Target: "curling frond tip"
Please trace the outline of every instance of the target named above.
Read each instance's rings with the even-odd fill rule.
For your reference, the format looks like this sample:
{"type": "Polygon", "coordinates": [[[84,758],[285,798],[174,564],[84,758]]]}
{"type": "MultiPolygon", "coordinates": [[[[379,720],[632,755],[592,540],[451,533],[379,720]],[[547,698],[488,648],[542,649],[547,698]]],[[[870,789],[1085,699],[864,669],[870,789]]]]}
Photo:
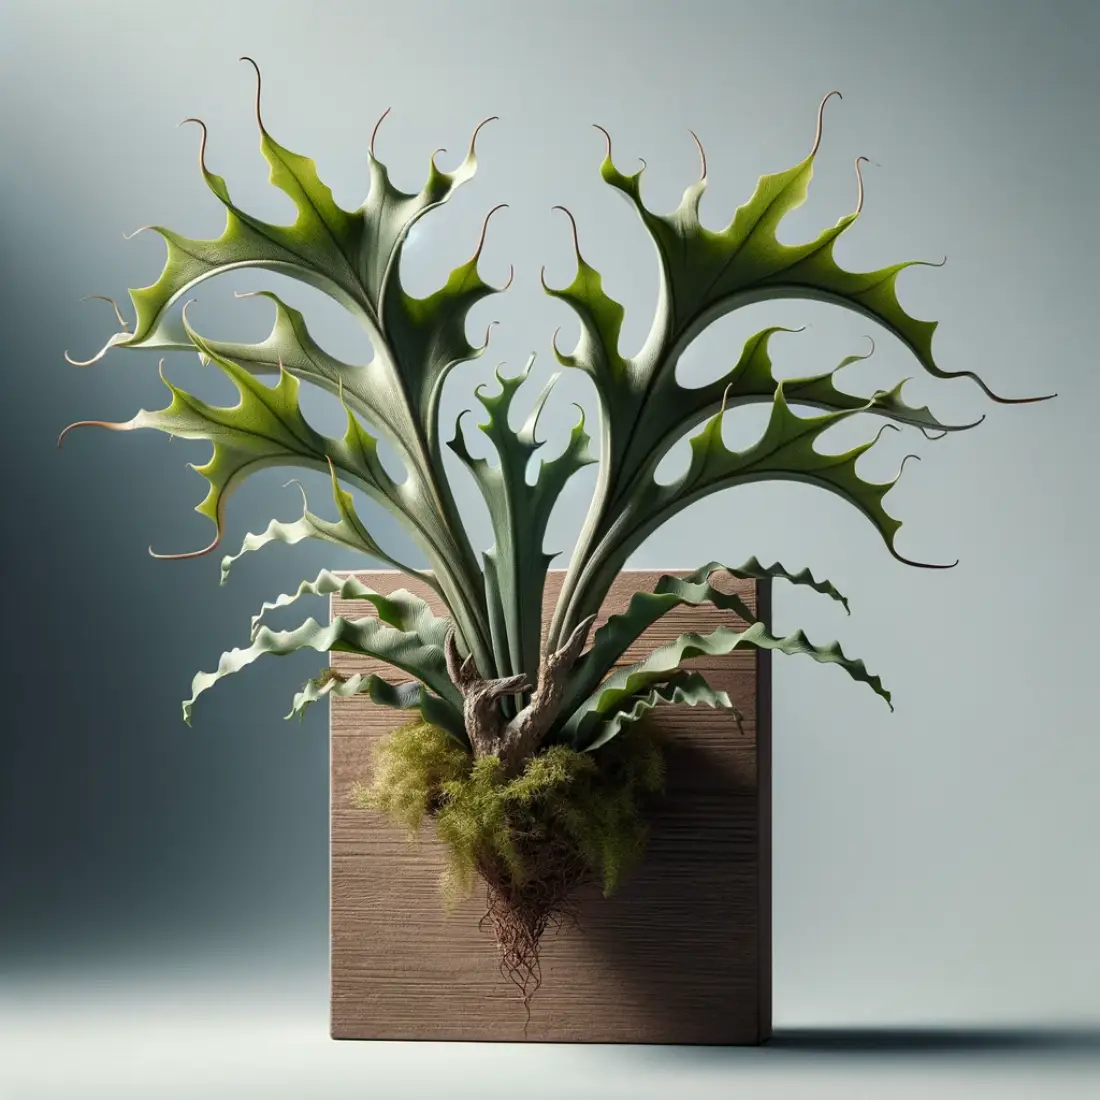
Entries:
{"type": "Polygon", "coordinates": [[[581,261],[581,252],[579,246],[578,230],[576,220],[570,210],[564,206],[559,204],[555,204],[549,209],[562,211],[569,219],[573,245],[578,261],[581,261]]]}
{"type": "Polygon", "coordinates": [[[498,115],[489,116],[478,123],[473,132],[470,140],[469,149],[469,155],[475,155],[476,140],[481,129],[490,122],[500,120],[498,115]]]}
{"type": "Polygon", "coordinates": [[[167,554],[155,552],[150,544],[148,548],[149,556],[159,560],[186,560],[201,557],[211,552],[220,545],[222,537],[220,529],[210,544],[200,550],[171,554],[167,554]]]}
{"type": "Polygon", "coordinates": [[[817,114],[817,119],[815,136],[813,145],[809,155],[810,158],[814,157],[819,149],[823,131],[823,117],[825,105],[831,97],[835,96],[841,100],[843,97],[840,91],[834,89],[826,94],[820,102],[817,114]]]}
{"type": "Polygon", "coordinates": [[[375,157],[375,142],[378,131],[384,119],[388,116],[392,109],[391,107],[387,107],[382,113],[376,122],[371,132],[368,148],[371,158],[375,157]]]}
{"type": "Polygon", "coordinates": [[[242,55],[239,60],[250,63],[254,69],[256,74],[256,88],[254,104],[255,117],[258,128],[263,132],[264,130],[261,113],[261,101],[262,79],[259,67],[256,61],[248,55],[242,55]]]}
{"type": "Polygon", "coordinates": [[[129,322],[122,316],[120,309],[116,301],[108,296],[96,294],[92,294],[81,297],[80,301],[99,300],[110,304],[120,325],[124,330],[128,330],[129,326],[129,322]]]}
{"type": "Polygon", "coordinates": [[[861,163],[866,162],[870,163],[869,158],[862,156],[857,156],[854,162],[858,188],[856,207],[854,213],[857,217],[861,212],[864,201],[864,183],[861,168],[861,163]]]}
{"type": "Polygon", "coordinates": [[[689,132],[697,148],[700,158],[700,181],[706,180],[707,176],[707,164],[705,151],[700,140],[694,131],[689,128],[689,132]]]}

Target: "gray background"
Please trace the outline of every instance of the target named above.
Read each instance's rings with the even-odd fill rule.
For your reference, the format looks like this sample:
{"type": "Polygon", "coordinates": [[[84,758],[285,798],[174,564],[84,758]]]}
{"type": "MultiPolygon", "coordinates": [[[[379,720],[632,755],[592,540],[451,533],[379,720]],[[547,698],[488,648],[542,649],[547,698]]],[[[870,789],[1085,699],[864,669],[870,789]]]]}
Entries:
{"type": "MultiPolygon", "coordinates": [[[[0,1092],[10,1097],[399,1094],[504,1095],[518,1079],[530,1095],[596,1095],[721,1094],[750,1081],[759,1094],[922,1095],[930,1082],[1003,1097],[1095,1088],[1094,1033],[1054,1043],[1033,1027],[1100,1024],[1098,733],[1094,695],[1096,494],[1089,442],[1100,386],[1094,347],[1099,10],[1089,2],[524,4],[53,3],[9,0],[0,16],[3,110],[2,245],[5,696],[0,755],[0,1092]],[[381,1047],[327,1042],[327,754],[323,708],[299,725],[281,722],[294,690],[320,665],[314,654],[260,664],[201,699],[191,731],[178,718],[191,675],[246,638],[250,613],[319,568],[358,564],[321,546],[264,549],[218,588],[218,558],[158,563],[145,552],[205,546],[209,525],[190,511],[205,489],[184,461],[204,462],[208,448],[149,434],[74,433],[58,453],[56,433],[76,418],[122,419],[166,403],[153,354],[118,351],[84,371],[63,362],[95,352],[115,327],[107,305],[76,299],[153,282],[164,254],[156,235],[121,236],[150,221],[196,236],[218,234],[225,216],[196,171],[197,130],[174,123],[195,114],[210,124],[209,162],[246,210],[283,220],[290,202],[268,186],[252,117],[253,76],[243,52],[264,70],[264,119],[279,142],[313,156],[338,200],[350,208],[364,198],[366,141],[378,113],[392,104],[376,149],[399,185],[416,190],[437,145],[452,166],[483,115],[504,116],[481,134],[479,175],[409,243],[403,278],[423,295],[470,254],[485,210],[510,202],[491,226],[481,269],[495,283],[516,263],[514,288],[473,311],[471,333],[499,317],[491,354],[454,374],[443,411],[450,418],[502,359],[512,371],[537,350],[537,386],[550,371],[549,334],[561,323],[566,349],[577,323],[538,288],[539,264],[562,286],[574,270],[562,202],[577,214],[583,250],[627,309],[624,351],[641,343],[656,293],[655,259],[634,214],[598,178],[604,124],[624,170],[646,157],[646,202],[669,210],[698,171],[689,125],[706,144],[710,168],[703,222],[723,226],[761,174],[790,166],[810,148],[818,99],[835,86],[810,201],[784,224],[782,240],[804,240],[853,207],[852,157],[868,155],[865,213],[836,252],[853,269],[948,254],[947,267],[906,272],[898,286],[910,312],[941,320],[935,351],[946,368],[972,367],[1002,394],[1061,393],[1044,406],[995,407],[970,383],[915,378],[906,396],[949,420],[990,414],[980,429],[933,444],[912,432],[889,434],[861,468],[885,479],[909,449],[921,453],[887,503],[906,522],[898,547],[914,558],[962,562],[953,572],[914,571],[894,561],[856,511],[819,490],[773,483],[710,498],[651,539],[631,564],[672,568],[757,555],[826,575],[852,598],[853,617],[813,594],[777,589],[776,625],[842,641],[894,689],[897,713],[834,669],[780,658],[775,673],[775,1001],[778,1026],[819,1029],[762,1052],[381,1047]],[[868,1030],[925,1026],[931,1038],[868,1030]]],[[[749,309],[711,329],[685,361],[684,379],[699,382],[725,369],[747,334],[772,322],[811,327],[774,344],[781,373],[816,372],[865,347],[866,321],[810,303],[788,302],[749,309]]],[[[251,272],[204,284],[190,317],[207,334],[258,340],[270,327],[270,305],[233,299],[230,290],[280,289],[334,353],[364,359],[354,323],[318,294],[274,276],[251,272]]],[[[296,519],[300,498],[269,470],[233,498],[226,548],[273,517],[296,519]]],[[[863,393],[920,370],[881,332],[876,355],[842,380],[863,393]]],[[[593,480],[579,476],[555,516],[552,546],[569,547],[593,480]]],[[[225,381],[175,353],[169,377],[210,399],[230,397],[225,381]]],[[[574,397],[593,407],[584,379],[567,378],[547,412],[552,439],[562,440],[574,397]]],[[[484,515],[463,479],[458,492],[484,548],[484,515]]],[[[877,426],[851,423],[827,441],[841,449],[877,426]]],[[[762,419],[748,415],[725,438],[749,441],[762,419]]],[[[321,428],[333,422],[330,403],[306,403],[321,428]]],[[[303,479],[327,515],[323,481],[303,479]]]]}

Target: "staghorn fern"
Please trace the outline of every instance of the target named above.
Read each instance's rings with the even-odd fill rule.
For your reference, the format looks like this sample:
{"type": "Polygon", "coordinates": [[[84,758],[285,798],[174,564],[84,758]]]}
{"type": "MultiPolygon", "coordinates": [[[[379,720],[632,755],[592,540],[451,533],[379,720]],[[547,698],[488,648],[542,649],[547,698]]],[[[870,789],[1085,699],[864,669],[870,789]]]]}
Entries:
{"type": "Polygon", "coordinates": [[[406,589],[385,595],[327,571],[263,607],[253,621],[251,644],[224,654],[215,672],[196,675],[184,717],[206,688],[265,654],[338,650],[378,657],[408,677],[402,682],[328,671],[295,696],[292,715],[324,696],[362,693],[445,731],[474,757],[499,756],[503,776],[515,778],[540,750],[559,743],[575,751],[597,750],[657,704],[675,702],[732,708],[730,699],[680,664],[699,653],[724,654],[741,645],[799,654],[839,666],[891,703],[888,690],[836,644],[814,645],[802,633],[774,636],[738,599],[711,586],[713,577],[782,578],[848,603],[829,582],[752,559],[736,569],[713,561],[686,578],[667,576],[597,630],[586,653],[589,630],[614,578],[647,535],[703,496],[758,480],[794,480],[822,487],[847,500],[870,520],[895,558],[913,565],[894,546],[899,525],[882,502],[894,482],[868,482],[856,472],[857,461],[876,441],[836,454],[819,453],[814,444],[833,424],[862,412],[941,435],[980,423],[947,425],[901,398],[903,384],[861,398],[838,389],[834,375],[861,355],[815,375],[777,381],[768,353],[775,326],[749,337],[727,373],[702,387],[686,388],[675,379],[679,357],[711,322],[751,302],[790,297],[821,300],[864,315],[901,340],[924,370],[936,378],[969,377],[999,404],[1046,399],[998,397],[973,371],[944,371],[930,351],[936,322],[913,319],[897,301],[895,278],[916,260],[868,272],[846,272],[833,259],[834,242],[858,219],[864,194],[858,158],[856,209],[806,244],[784,246],[775,235],[783,217],[804,201],[822,135],[823,99],[811,151],[793,168],[761,178],[753,195],[720,232],[702,227],[697,211],[708,177],[700,143],[701,175],[670,214],[655,214],[641,201],[641,171],[627,177],[613,164],[609,137],[600,175],[633,206],[657,250],[661,289],[652,328],[639,354],[625,359],[618,349],[623,307],[603,292],[600,275],[582,257],[571,217],[577,272],[569,286],[545,291],[570,306],[580,320],[580,342],[568,355],[553,345],[559,364],[590,375],[600,406],[598,484],[544,645],[541,613],[550,554],[542,546],[552,508],[571,476],[594,461],[583,412],[560,456],[542,461],[533,485],[526,474],[551,381],[518,431],[508,425],[512,404],[532,365],[476,395],[488,419],[477,426],[495,445],[497,464],[470,455],[459,421],[448,445],[470,471],[488,505],[495,542],[479,563],[444,473],[439,397],[452,368],[485,353],[464,335],[468,310],[496,290],[477,271],[490,211],[472,257],[425,299],[406,294],[398,270],[409,229],[475,174],[477,126],[460,166],[448,173],[430,162],[427,180],[416,195],[395,189],[369,141],[370,195],[355,212],[339,207],[310,160],[279,145],[263,127],[257,66],[256,117],[271,182],[291,198],[298,212],[292,225],[266,224],[234,205],[224,180],[206,168],[204,123],[198,161],[205,183],[227,210],[226,229],[216,240],[193,240],[156,226],[168,249],[164,270],[153,285],[129,292],[136,315],[85,367],[111,348],[192,350],[224,372],[240,394],[234,407],[211,406],[167,382],[171,404],[122,423],[82,421],[119,431],[146,428],[214,443],[213,455],[199,470],[210,486],[197,510],[215,523],[215,537],[205,549],[162,557],[190,558],[218,548],[229,495],[255,470],[273,465],[328,470],[339,518],[324,520],[307,509],[295,523],[274,522],[222,561],[222,581],[237,558],[273,542],[293,544],[309,537],[353,548],[433,588],[451,617],[440,619],[406,589]],[[169,308],[202,281],[241,267],[269,268],[319,288],[345,307],[365,328],[375,355],[365,367],[345,364],[318,347],[299,312],[266,290],[276,312],[271,334],[256,345],[212,340],[194,330],[184,306],[176,323],[169,308]],[[710,603],[748,624],[682,636],[628,668],[611,673],[622,654],[651,624],[676,606],[710,603]],[[429,569],[417,570],[387,554],[364,525],[344,484],[361,490],[399,520],[425,554],[429,569]],[[363,600],[365,616],[275,632],[261,623],[263,613],[309,594],[363,600]],[[297,400],[303,380],[337,396],[347,413],[346,433],[326,438],[306,423],[297,400]],[[751,403],[769,403],[770,417],[759,442],[740,452],[721,439],[725,415],[751,403]],[[690,467],[676,482],[661,485],[653,475],[670,448],[692,431],[690,467]],[[397,483],[378,460],[380,438],[394,446],[408,475],[397,483]],[[810,406],[815,415],[797,416],[791,404],[810,406]]]}

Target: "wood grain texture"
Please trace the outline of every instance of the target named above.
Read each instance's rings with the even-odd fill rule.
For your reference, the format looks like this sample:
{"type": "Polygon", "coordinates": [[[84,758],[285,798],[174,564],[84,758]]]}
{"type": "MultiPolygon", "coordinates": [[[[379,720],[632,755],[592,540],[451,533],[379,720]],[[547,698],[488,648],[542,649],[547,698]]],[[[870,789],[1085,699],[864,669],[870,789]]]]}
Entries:
{"type": "MultiPolygon", "coordinates": [[[[447,915],[439,904],[442,853],[427,824],[415,844],[378,814],[351,807],[350,788],[369,775],[372,746],[403,717],[362,697],[331,700],[331,1031],[333,1038],[432,1040],[753,1044],[771,1035],[770,653],[750,650],[724,657],[692,659],[685,666],[705,669],[713,687],[726,690],[745,715],[743,735],[726,712],[682,706],[659,708],[652,717],[670,736],[668,792],[652,815],[652,834],[644,860],[620,891],[607,900],[593,887],[581,898],[579,927],[546,933],[542,951],[542,985],[533,998],[529,1026],[515,988],[499,974],[492,934],[478,928],[485,901],[479,894],[447,915]]],[[[656,624],[623,656],[628,664],[688,629],[703,632],[738,620],[711,607],[675,609],[656,624]]],[[[625,570],[611,590],[596,626],[625,607],[634,591],[652,589],[661,572],[625,570]]],[[[406,587],[444,613],[433,593],[396,571],[357,572],[366,585],[384,592],[406,587]]],[[[715,586],[737,592],[760,617],[770,621],[770,585],[725,577],[715,586]]],[[[333,652],[329,664],[343,672],[393,672],[379,661],[333,652]]],[[[332,615],[362,616],[362,603],[332,599],[332,615]]],[[[549,577],[545,605],[552,610],[564,574],[556,570],[549,577]]]]}

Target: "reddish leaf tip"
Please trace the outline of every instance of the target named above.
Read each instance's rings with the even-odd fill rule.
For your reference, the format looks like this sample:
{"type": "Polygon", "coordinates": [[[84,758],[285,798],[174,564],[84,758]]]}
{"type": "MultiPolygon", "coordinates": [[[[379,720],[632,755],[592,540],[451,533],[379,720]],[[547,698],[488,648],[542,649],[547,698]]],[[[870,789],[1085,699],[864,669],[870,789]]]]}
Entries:
{"type": "Polygon", "coordinates": [[[110,304],[120,325],[123,329],[128,331],[129,327],[129,323],[122,315],[119,307],[116,301],[108,296],[96,294],[92,294],[81,297],[80,301],[99,300],[110,304]]]}
{"type": "Polygon", "coordinates": [[[160,560],[180,560],[193,559],[207,554],[217,548],[221,541],[221,533],[219,529],[212,542],[207,546],[199,550],[173,554],[166,554],[155,552],[150,544],[148,551],[151,557],[160,560]]]}
{"type": "Polygon", "coordinates": [[[373,160],[375,154],[375,142],[378,131],[383,121],[388,115],[392,108],[388,106],[382,113],[376,122],[372,130],[369,141],[369,154],[373,160]]]}
{"type": "Polygon", "coordinates": [[[260,106],[261,100],[261,95],[262,79],[259,67],[256,61],[248,55],[243,55],[238,59],[250,63],[254,68],[256,75],[255,116],[258,128],[264,132],[260,106]]]}
{"type": "Polygon", "coordinates": [[[206,124],[200,119],[196,117],[189,117],[182,120],[176,125],[181,126],[187,123],[194,123],[200,126],[201,132],[199,155],[200,169],[204,176],[209,174],[205,161],[205,154],[208,136],[208,130],[206,124]]]}
{"type": "Polygon", "coordinates": [[[689,128],[688,131],[694,141],[699,153],[701,165],[700,170],[700,181],[707,179],[707,165],[706,156],[701,141],[693,130],[689,128]]]}
{"type": "Polygon", "coordinates": [[[478,123],[473,132],[470,140],[468,156],[475,156],[476,140],[481,129],[490,122],[500,120],[498,115],[489,116],[478,123]]]}
{"type": "Polygon", "coordinates": [[[858,216],[861,212],[864,200],[864,183],[860,166],[862,162],[872,163],[866,156],[857,156],[854,163],[857,180],[858,189],[856,206],[854,214],[858,216]]]}
{"type": "Polygon", "coordinates": [[[551,210],[560,210],[568,217],[570,224],[574,249],[579,263],[581,260],[581,254],[579,246],[577,223],[572,213],[564,206],[558,204],[551,206],[551,210]]]}
{"type": "Polygon", "coordinates": [[[592,126],[603,134],[606,142],[605,158],[610,162],[612,158],[611,136],[605,128],[599,124],[593,122],[592,126]]]}
{"type": "Polygon", "coordinates": [[[481,228],[479,238],[474,254],[473,258],[475,262],[480,255],[485,242],[488,224],[493,214],[500,210],[508,208],[509,204],[505,203],[499,203],[490,209],[484,217],[481,228]]]}
{"type": "Polygon", "coordinates": [[[808,157],[813,158],[819,149],[823,130],[823,116],[825,105],[832,96],[842,99],[843,97],[840,91],[834,89],[826,94],[821,101],[818,108],[816,130],[813,146],[808,157]]]}

